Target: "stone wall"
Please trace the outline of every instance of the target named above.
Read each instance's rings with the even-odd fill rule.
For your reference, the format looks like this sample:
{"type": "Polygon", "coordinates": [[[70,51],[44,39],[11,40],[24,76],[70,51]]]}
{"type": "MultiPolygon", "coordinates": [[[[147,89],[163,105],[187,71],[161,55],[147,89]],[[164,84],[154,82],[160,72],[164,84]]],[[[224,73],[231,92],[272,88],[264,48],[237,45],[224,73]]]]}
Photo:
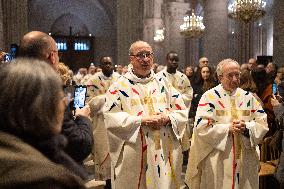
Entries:
{"type": "Polygon", "coordinates": [[[204,11],[204,24],[206,28],[205,31],[204,38],[204,42],[203,46],[204,50],[204,54],[203,54],[199,56],[203,56],[208,57],[210,66],[211,65],[216,65],[223,59],[228,57],[228,49],[229,45],[228,36],[228,21],[227,2],[223,0],[205,0],[204,11]]]}
{"type": "Polygon", "coordinates": [[[143,0],[117,0],[117,44],[118,64],[127,65],[128,65],[129,61],[129,58],[128,53],[130,45],[137,40],[142,40],[143,38],[143,0]]]}
{"type": "Polygon", "coordinates": [[[284,23],[284,1],[282,0],[275,0],[274,7],[274,30],[273,49],[273,62],[277,64],[278,65],[284,65],[284,23]]]}
{"type": "Polygon", "coordinates": [[[1,2],[1,13],[0,20],[1,18],[0,27],[1,37],[0,35],[1,43],[1,47],[4,51],[9,52],[10,48],[10,44],[15,43],[19,44],[21,38],[28,30],[28,24],[27,20],[28,20],[27,14],[28,6],[27,0],[11,0],[7,1],[3,0],[1,2]]]}

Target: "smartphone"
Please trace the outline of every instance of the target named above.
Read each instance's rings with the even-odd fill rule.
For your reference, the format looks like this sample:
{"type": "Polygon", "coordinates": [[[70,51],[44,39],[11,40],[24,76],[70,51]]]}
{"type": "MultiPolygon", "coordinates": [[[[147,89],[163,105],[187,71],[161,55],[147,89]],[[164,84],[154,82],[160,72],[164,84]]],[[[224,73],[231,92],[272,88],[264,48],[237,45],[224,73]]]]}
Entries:
{"type": "Polygon", "coordinates": [[[277,93],[277,87],[276,83],[273,83],[272,86],[272,91],[273,95],[276,95],[277,93]]]}
{"type": "Polygon", "coordinates": [[[82,85],[77,85],[79,86],[75,86],[74,95],[74,106],[75,110],[77,108],[83,108],[85,105],[86,96],[87,92],[87,87],[82,85]]]}
{"type": "Polygon", "coordinates": [[[11,44],[10,47],[10,53],[12,57],[12,58],[16,58],[18,54],[18,48],[19,48],[17,44],[11,44]]]}
{"type": "Polygon", "coordinates": [[[16,59],[16,57],[18,53],[18,45],[16,44],[11,44],[10,48],[10,52],[6,54],[5,54],[3,58],[4,62],[9,62],[13,60],[15,57],[16,59]]]}
{"type": "Polygon", "coordinates": [[[3,60],[5,62],[10,62],[13,58],[11,54],[9,53],[8,53],[4,55],[3,60]]]}

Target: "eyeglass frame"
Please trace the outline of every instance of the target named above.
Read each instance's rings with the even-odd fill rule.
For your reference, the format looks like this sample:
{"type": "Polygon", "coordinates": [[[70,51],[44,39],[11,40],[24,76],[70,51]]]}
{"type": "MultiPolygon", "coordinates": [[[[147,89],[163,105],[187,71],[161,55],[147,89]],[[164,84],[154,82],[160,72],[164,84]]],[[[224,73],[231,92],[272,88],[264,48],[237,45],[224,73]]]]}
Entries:
{"type": "Polygon", "coordinates": [[[129,54],[129,56],[133,56],[138,60],[143,60],[145,58],[153,58],[154,53],[153,52],[149,52],[145,53],[146,52],[142,53],[138,52],[136,55],[132,54],[129,54]],[[142,54],[143,57],[141,57],[142,54]]]}
{"type": "Polygon", "coordinates": [[[226,75],[226,76],[222,74],[218,76],[224,77],[226,77],[224,78],[231,80],[229,79],[233,79],[234,75],[237,79],[240,79],[241,73],[240,71],[238,74],[234,73],[230,73],[226,75]]]}

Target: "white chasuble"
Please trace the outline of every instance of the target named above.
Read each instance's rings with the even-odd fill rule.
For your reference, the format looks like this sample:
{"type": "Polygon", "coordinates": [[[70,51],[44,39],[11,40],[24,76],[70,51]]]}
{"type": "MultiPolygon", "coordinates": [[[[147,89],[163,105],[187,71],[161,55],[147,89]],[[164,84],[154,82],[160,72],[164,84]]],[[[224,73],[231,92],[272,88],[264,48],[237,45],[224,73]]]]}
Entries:
{"type": "Polygon", "coordinates": [[[192,189],[258,189],[258,176],[259,160],[255,148],[261,141],[268,130],[267,117],[259,102],[254,97],[251,93],[243,90],[239,88],[232,93],[224,90],[221,84],[204,93],[199,103],[195,120],[191,149],[189,155],[189,163],[187,169],[185,182],[192,189]],[[246,137],[244,134],[232,135],[229,131],[229,126],[235,118],[245,121],[247,132],[246,137]]]}
{"type": "Polygon", "coordinates": [[[154,189],[179,189],[181,184],[182,156],[180,141],[183,135],[187,121],[187,111],[183,101],[179,92],[170,86],[161,78],[155,75],[152,70],[149,77],[142,79],[135,76],[132,72],[130,67],[129,71],[110,87],[107,93],[106,104],[104,111],[105,121],[110,148],[110,153],[112,168],[112,185],[113,189],[123,189],[128,188],[139,189],[143,188],[154,189]],[[156,113],[165,113],[170,117],[171,124],[163,127],[159,130],[154,130],[150,127],[145,126],[141,127],[141,120],[143,116],[152,115],[156,113]]]}
{"type": "Polygon", "coordinates": [[[92,152],[92,158],[94,162],[95,167],[94,174],[96,180],[104,180],[111,179],[111,164],[110,160],[108,142],[105,124],[104,123],[103,111],[102,110],[104,106],[105,102],[105,94],[111,84],[117,80],[120,75],[115,72],[109,77],[106,77],[102,72],[98,72],[89,79],[87,83],[88,87],[88,94],[90,98],[89,104],[92,111],[92,116],[93,130],[94,144],[92,152]]]}
{"type": "Polygon", "coordinates": [[[166,68],[159,72],[157,75],[165,78],[170,82],[173,87],[179,91],[182,96],[182,98],[187,108],[190,109],[191,103],[193,96],[193,90],[190,82],[186,75],[177,70],[176,69],[176,73],[172,74],[167,72],[167,66],[166,68]]]}
{"type": "MultiPolygon", "coordinates": [[[[172,86],[177,90],[179,91],[182,96],[182,98],[189,112],[190,108],[193,95],[193,90],[190,82],[186,75],[177,70],[176,71],[176,72],[172,74],[167,72],[167,67],[161,71],[157,73],[157,75],[164,78],[168,81],[169,81],[172,86]]],[[[186,131],[182,139],[182,145],[183,151],[185,151],[189,149],[190,145],[190,137],[191,133],[189,132],[190,130],[190,128],[186,128],[186,131]]]]}

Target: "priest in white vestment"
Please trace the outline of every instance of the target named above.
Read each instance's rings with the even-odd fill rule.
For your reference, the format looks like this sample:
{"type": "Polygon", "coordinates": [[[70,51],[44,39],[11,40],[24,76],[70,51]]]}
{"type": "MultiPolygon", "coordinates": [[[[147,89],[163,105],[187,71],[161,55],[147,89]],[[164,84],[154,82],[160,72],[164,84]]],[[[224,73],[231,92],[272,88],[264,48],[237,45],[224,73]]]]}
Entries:
{"type": "Polygon", "coordinates": [[[182,99],[181,94],[162,78],[157,76],[151,69],[153,62],[153,52],[148,43],[141,41],[137,41],[132,44],[130,48],[130,63],[128,72],[109,88],[107,94],[106,105],[104,111],[105,122],[109,139],[111,163],[112,167],[112,188],[115,189],[146,189],[179,189],[181,185],[182,159],[182,152],[180,143],[184,132],[188,117],[186,108],[182,99]]]}
{"type": "Polygon", "coordinates": [[[195,120],[191,149],[189,155],[189,163],[187,169],[185,183],[192,189],[259,189],[258,179],[259,159],[256,150],[256,145],[259,144],[268,130],[267,117],[259,102],[254,97],[250,92],[238,88],[240,81],[240,66],[235,60],[227,59],[220,62],[217,67],[217,74],[221,84],[204,93],[199,103],[195,120]]]}
{"type": "Polygon", "coordinates": [[[111,84],[117,80],[120,75],[113,71],[113,63],[111,57],[105,56],[100,59],[100,66],[103,72],[98,72],[89,78],[87,82],[88,89],[88,93],[91,99],[88,103],[91,109],[91,114],[93,125],[93,130],[94,144],[92,152],[92,156],[94,163],[95,167],[94,174],[96,180],[109,180],[110,182],[111,176],[111,171],[110,167],[111,167],[106,129],[104,122],[103,112],[102,110],[104,106],[105,102],[106,95],[105,94],[111,84]]]}
{"type": "Polygon", "coordinates": [[[173,51],[171,51],[167,54],[166,59],[166,66],[164,69],[157,73],[157,75],[166,78],[172,85],[172,86],[176,88],[181,94],[183,99],[186,106],[186,107],[190,108],[191,103],[193,94],[193,90],[191,86],[191,84],[187,76],[181,72],[177,70],[179,63],[179,58],[177,53],[173,51]]]}
{"type": "MultiPolygon", "coordinates": [[[[191,86],[191,84],[187,76],[179,71],[177,70],[179,62],[179,58],[177,53],[174,51],[170,51],[166,56],[166,67],[161,71],[157,73],[157,75],[164,78],[169,81],[171,85],[181,93],[182,97],[183,100],[188,110],[189,111],[191,104],[193,94],[193,90],[191,86]]],[[[183,151],[187,151],[189,149],[190,143],[190,137],[191,133],[190,132],[191,128],[186,128],[186,131],[183,137],[182,141],[182,145],[183,151]]]]}

